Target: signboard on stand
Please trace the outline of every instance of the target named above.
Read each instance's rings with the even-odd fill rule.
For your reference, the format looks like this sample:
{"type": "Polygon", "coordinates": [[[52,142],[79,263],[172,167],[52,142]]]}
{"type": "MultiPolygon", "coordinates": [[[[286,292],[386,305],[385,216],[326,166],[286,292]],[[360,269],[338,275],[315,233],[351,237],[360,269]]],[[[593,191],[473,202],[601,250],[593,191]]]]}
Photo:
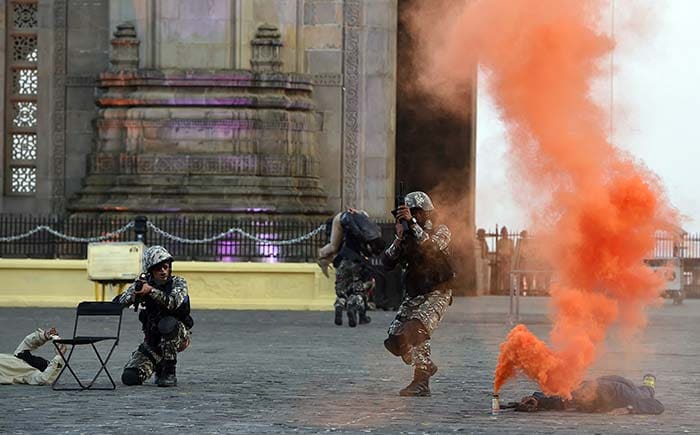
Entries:
{"type": "Polygon", "coordinates": [[[88,246],[88,261],[87,270],[89,279],[95,282],[95,288],[96,300],[104,300],[105,294],[105,285],[112,287],[117,283],[120,292],[124,284],[132,282],[140,275],[141,271],[144,246],[143,242],[116,242],[114,243],[90,243],[88,246]],[[97,287],[99,283],[102,285],[101,298],[97,287]]]}

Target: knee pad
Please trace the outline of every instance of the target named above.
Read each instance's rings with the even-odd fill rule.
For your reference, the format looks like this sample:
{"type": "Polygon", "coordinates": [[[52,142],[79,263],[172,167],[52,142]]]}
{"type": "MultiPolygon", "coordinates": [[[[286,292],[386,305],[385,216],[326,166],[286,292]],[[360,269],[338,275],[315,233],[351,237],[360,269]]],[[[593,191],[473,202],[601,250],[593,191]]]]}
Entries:
{"type": "Polygon", "coordinates": [[[138,385],[142,384],[142,382],[138,369],[134,368],[125,368],[122,374],[121,380],[124,385],[131,386],[138,385]]]}
{"type": "Polygon", "coordinates": [[[402,356],[408,353],[410,349],[410,345],[406,342],[405,337],[401,335],[390,335],[384,342],[384,347],[391,353],[396,356],[402,356]]]}
{"type": "Polygon", "coordinates": [[[417,346],[430,339],[430,336],[427,331],[422,322],[416,319],[412,319],[407,321],[406,321],[400,329],[400,334],[405,337],[406,343],[412,346],[417,346]]]}
{"type": "Polygon", "coordinates": [[[167,340],[173,339],[177,336],[178,328],[178,320],[171,316],[168,316],[161,319],[158,323],[158,329],[162,337],[167,340]]]}

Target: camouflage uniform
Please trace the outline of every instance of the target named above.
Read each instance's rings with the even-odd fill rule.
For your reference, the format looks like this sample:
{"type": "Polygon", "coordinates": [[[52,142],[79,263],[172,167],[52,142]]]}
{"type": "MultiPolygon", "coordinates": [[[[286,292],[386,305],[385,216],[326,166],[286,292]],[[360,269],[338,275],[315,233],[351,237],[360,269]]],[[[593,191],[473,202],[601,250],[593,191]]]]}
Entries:
{"type": "MultiPolygon", "coordinates": [[[[399,245],[391,244],[385,251],[382,259],[385,268],[390,270],[400,263],[404,271],[404,283],[406,296],[388,330],[389,337],[385,342],[386,349],[400,357],[408,365],[413,365],[415,370],[415,380],[409,387],[419,381],[424,383],[421,393],[408,395],[429,395],[429,391],[427,379],[437,371],[437,367],[430,358],[430,338],[442,319],[447,308],[452,303],[452,270],[449,264],[451,233],[447,226],[440,225],[433,229],[432,222],[428,219],[422,228],[415,220],[409,224],[409,233],[399,245]]],[[[414,192],[406,195],[406,205],[410,208],[421,208],[428,213],[433,210],[432,202],[424,192],[414,192]]]]}
{"type": "Polygon", "coordinates": [[[371,319],[366,314],[369,294],[374,290],[375,281],[370,272],[368,265],[368,255],[376,255],[383,249],[384,243],[381,239],[381,231],[375,223],[371,222],[364,211],[349,210],[338,214],[333,218],[329,243],[319,250],[319,264],[326,275],[326,270],[331,259],[333,265],[336,270],[335,281],[336,300],[334,304],[336,325],[342,325],[342,319],[343,311],[347,310],[348,324],[352,327],[356,326],[359,314],[359,324],[369,323],[371,319]],[[372,238],[369,242],[364,241],[363,237],[372,238]],[[346,230],[346,226],[351,230],[346,230]]]}
{"type": "MultiPolygon", "coordinates": [[[[171,276],[166,283],[158,284],[150,277],[148,282],[154,289],[139,302],[146,306],[139,311],[139,319],[143,325],[142,329],[145,336],[144,341],[133,354],[125,366],[125,373],[130,370],[136,370],[138,374],[137,384],[143,383],[155,373],[158,379],[161,375],[161,371],[171,367],[174,375],[174,369],[177,359],[177,353],[182,351],[189,346],[191,334],[190,330],[193,325],[192,319],[189,315],[189,304],[188,287],[185,279],[179,276],[171,276]]],[[[165,249],[159,246],[153,246],[144,252],[143,269],[148,271],[157,265],[173,259],[165,249]]],[[[126,306],[135,303],[136,281],[119,297],[118,302],[126,306]]]]}
{"type": "MultiPolygon", "coordinates": [[[[395,318],[390,325],[388,329],[388,335],[395,335],[407,321],[413,319],[420,321],[425,328],[428,336],[432,336],[433,331],[437,328],[448,306],[451,304],[452,294],[451,290],[435,291],[430,293],[413,297],[407,297],[402,303],[395,318]]],[[[434,365],[430,357],[431,351],[430,341],[428,339],[418,345],[409,347],[407,352],[401,355],[403,361],[408,365],[412,365],[416,368],[421,370],[430,371],[434,365]]]]}
{"type": "Polygon", "coordinates": [[[363,313],[366,309],[366,303],[369,293],[373,290],[375,283],[373,278],[366,273],[362,264],[358,262],[347,259],[342,259],[336,270],[336,279],[335,283],[336,299],[333,307],[342,309],[355,310],[363,313]]]}

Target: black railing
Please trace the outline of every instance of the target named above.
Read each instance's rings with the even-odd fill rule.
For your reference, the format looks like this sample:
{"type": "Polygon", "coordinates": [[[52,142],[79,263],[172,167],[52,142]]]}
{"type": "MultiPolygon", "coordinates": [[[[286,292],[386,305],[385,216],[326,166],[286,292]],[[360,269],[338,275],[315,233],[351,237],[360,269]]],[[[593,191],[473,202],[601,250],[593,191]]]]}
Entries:
{"type": "MultiPolygon", "coordinates": [[[[293,239],[311,233],[326,221],[311,222],[284,220],[273,221],[219,217],[213,218],[193,218],[173,216],[154,217],[150,222],[165,232],[177,238],[193,240],[211,238],[235,227],[267,242],[253,240],[238,232],[229,234],[217,240],[188,243],[162,235],[150,228],[145,235],[145,242],[150,245],[158,244],[166,247],[177,260],[216,261],[305,262],[316,260],[318,249],[326,243],[326,231],[321,231],[308,239],[288,245],[278,245],[267,243],[293,239]]],[[[0,237],[8,237],[23,234],[43,225],[70,236],[91,239],[108,234],[132,222],[132,218],[100,218],[10,215],[0,215],[0,237]]],[[[16,240],[0,242],[0,257],[8,258],[87,259],[87,242],[74,242],[41,230],[28,237],[16,240]]],[[[108,240],[113,242],[132,241],[137,237],[132,227],[108,240]]]]}

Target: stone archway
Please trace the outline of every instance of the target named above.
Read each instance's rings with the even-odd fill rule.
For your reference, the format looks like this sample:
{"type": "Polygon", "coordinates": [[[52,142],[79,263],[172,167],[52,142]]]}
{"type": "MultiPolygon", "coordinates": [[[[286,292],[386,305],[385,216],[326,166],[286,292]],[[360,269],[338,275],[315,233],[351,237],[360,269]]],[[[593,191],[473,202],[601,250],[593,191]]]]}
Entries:
{"type": "Polygon", "coordinates": [[[438,189],[442,192],[440,199],[444,202],[465,204],[464,208],[459,208],[457,221],[452,221],[453,231],[464,239],[457,259],[461,270],[467,271],[460,278],[460,289],[474,289],[474,270],[473,241],[475,220],[474,205],[475,177],[475,121],[476,117],[475,90],[464,95],[465,107],[471,113],[468,120],[438,109],[428,94],[418,92],[413,88],[415,65],[422,60],[414,56],[415,37],[406,22],[405,14],[415,4],[423,0],[398,0],[397,55],[396,149],[396,184],[403,181],[406,191],[419,190],[434,192],[438,189]]]}

